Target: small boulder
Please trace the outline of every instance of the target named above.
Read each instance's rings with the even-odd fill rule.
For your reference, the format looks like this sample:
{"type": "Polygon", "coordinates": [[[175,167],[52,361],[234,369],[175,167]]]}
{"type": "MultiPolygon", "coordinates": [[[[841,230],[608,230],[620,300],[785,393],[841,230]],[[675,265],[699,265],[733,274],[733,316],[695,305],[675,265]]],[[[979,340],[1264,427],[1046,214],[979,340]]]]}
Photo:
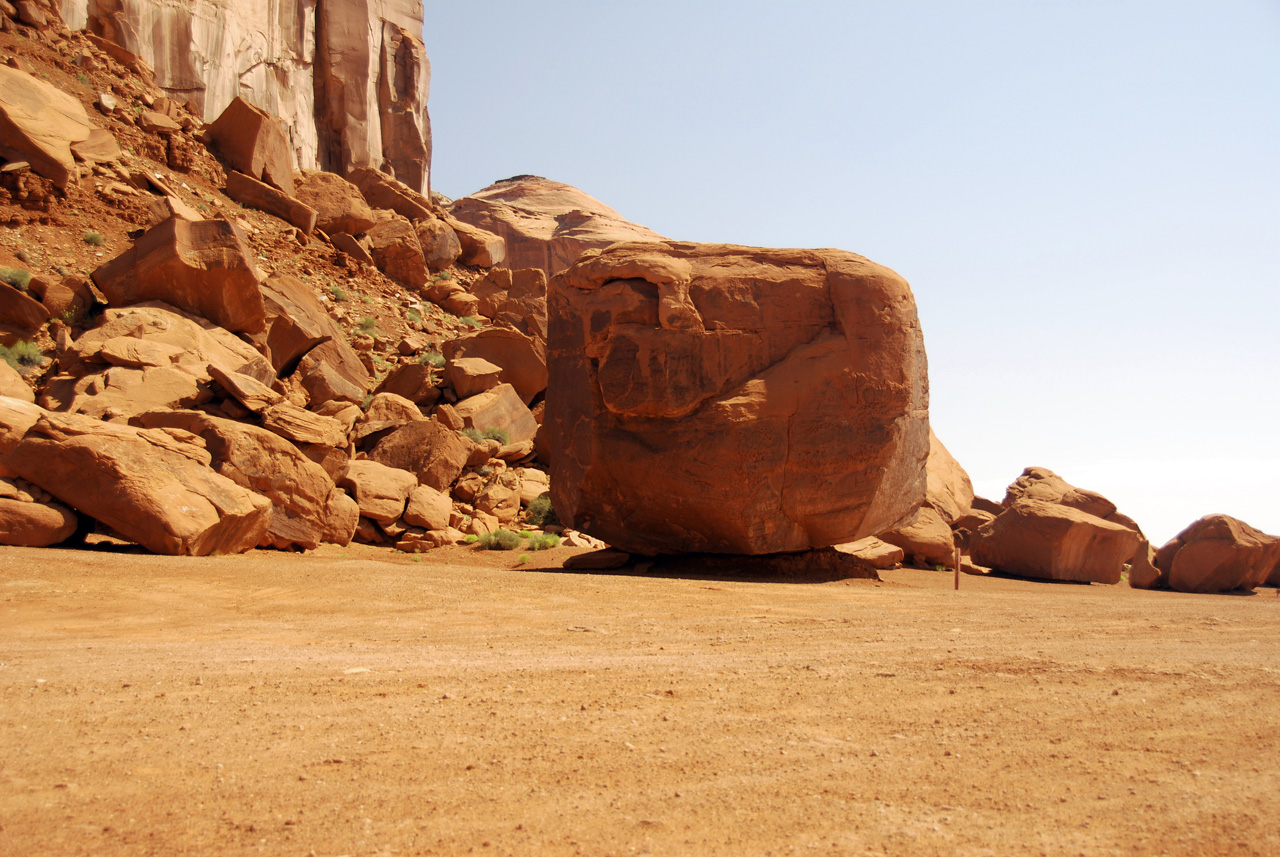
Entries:
{"type": "Polygon", "coordinates": [[[246,206],[265,212],[290,224],[309,236],[317,226],[317,211],[297,199],[270,185],[234,170],[228,173],[224,191],[228,197],[246,206]]]}
{"type": "Polygon", "coordinates": [[[425,485],[420,485],[411,490],[403,517],[404,522],[411,526],[421,527],[427,530],[443,530],[449,527],[452,508],[452,501],[447,494],[425,485]]]}
{"type": "Polygon", "coordinates": [[[955,563],[954,542],[951,528],[941,513],[930,506],[923,506],[912,523],[881,534],[879,538],[883,541],[901,548],[912,563],[920,567],[931,568],[939,565],[948,568],[954,568],[955,563]]]}
{"type": "Polygon", "coordinates": [[[428,220],[433,216],[430,201],[401,182],[379,171],[369,167],[359,167],[351,171],[347,176],[348,180],[356,186],[369,205],[374,209],[385,209],[393,211],[410,221],[428,220]]]}
{"type": "Polygon", "coordinates": [[[369,459],[390,466],[414,473],[418,482],[440,491],[447,491],[461,473],[469,458],[469,448],[457,434],[431,419],[409,423],[381,439],[368,454],[369,459]]]}
{"type": "Polygon", "coordinates": [[[517,443],[533,440],[538,430],[538,424],[512,385],[504,383],[484,392],[460,401],[454,407],[466,427],[482,430],[497,429],[506,432],[510,442],[517,443]]]}
{"type": "MultiPolygon", "coordinates": [[[[528,336],[516,329],[504,327],[491,327],[445,342],[442,349],[444,357],[452,363],[462,358],[481,359],[501,369],[499,380],[512,386],[526,405],[546,389],[548,380],[545,343],[528,336]]],[[[464,393],[455,386],[460,399],[475,393],[464,393]]],[[[450,377],[446,371],[446,381],[450,377]]]]}
{"type": "Polygon", "coordinates": [[[462,254],[462,246],[457,235],[449,225],[439,218],[432,217],[428,219],[419,221],[416,225],[416,230],[427,266],[433,272],[441,271],[453,265],[462,254]]]}
{"type": "Polygon", "coordinates": [[[5,361],[0,360],[0,397],[11,397],[27,402],[34,403],[35,399],[34,391],[25,381],[20,373],[5,361]]]}
{"type": "Polygon", "coordinates": [[[380,523],[390,523],[398,520],[405,511],[407,499],[418,481],[414,474],[400,469],[389,467],[372,460],[358,460],[350,462],[345,474],[339,481],[338,485],[351,493],[358,505],[361,516],[380,523]]]}
{"type": "Polygon", "coordinates": [[[492,267],[502,264],[506,255],[506,246],[503,238],[482,228],[471,225],[447,216],[443,219],[457,236],[461,246],[460,260],[462,264],[481,267],[492,267]]]}
{"type": "Polygon", "coordinates": [[[83,106],[78,99],[54,86],[17,69],[0,66],[0,158],[10,161],[26,161],[36,173],[52,181],[58,188],[65,189],[77,172],[71,146],[88,140],[94,129],[83,106]]]}
{"type": "Polygon", "coordinates": [[[458,397],[464,399],[478,394],[498,386],[501,382],[502,368],[479,357],[460,357],[448,361],[445,366],[444,379],[447,385],[452,388],[458,397]]]}
{"type": "Polygon", "coordinates": [[[835,546],[835,550],[854,556],[866,562],[872,567],[878,570],[884,570],[896,568],[905,559],[905,553],[902,548],[884,541],[876,537],[868,537],[857,541],[835,546]]]}

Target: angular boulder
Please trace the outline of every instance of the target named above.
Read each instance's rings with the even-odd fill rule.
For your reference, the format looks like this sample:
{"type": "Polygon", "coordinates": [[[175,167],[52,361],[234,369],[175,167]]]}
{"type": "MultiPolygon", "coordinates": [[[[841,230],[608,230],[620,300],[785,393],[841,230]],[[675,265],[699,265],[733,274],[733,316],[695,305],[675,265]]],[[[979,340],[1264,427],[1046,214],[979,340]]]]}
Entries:
{"type": "Polygon", "coordinates": [[[1195,521],[1156,552],[1155,564],[1168,586],[1178,591],[1192,593],[1210,593],[1252,589],[1267,582],[1273,569],[1280,558],[1280,538],[1259,531],[1242,521],[1223,514],[1210,514],[1195,521]]]}
{"type": "Polygon", "coordinates": [[[1139,548],[1142,538],[1136,531],[1072,507],[1034,499],[1023,499],[1015,502],[997,518],[981,527],[971,535],[969,545],[971,560],[978,565],[1013,575],[1048,580],[1113,584],[1119,582],[1124,566],[1139,548]]]}
{"type": "Polygon", "coordinates": [[[549,286],[548,398],[544,423],[551,449],[553,503],[562,521],[618,548],[642,554],[697,551],[742,554],[787,552],[845,543],[894,528],[908,519],[925,498],[928,439],[926,361],[915,305],[908,284],[892,271],[855,254],[832,250],[780,250],[670,242],[614,245],[603,251],[588,251],[549,286]]]}
{"type": "Polygon", "coordinates": [[[342,233],[354,236],[364,232],[374,225],[375,221],[372,210],[355,185],[334,173],[310,170],[304,170],[294,174],[297,199],[317,212],[316,227],[327,234],[342,233]]]}
{"type": "Polygon", "coordinates": [[[5,458],[5,468],[45,490],[63,503],[101,522],[156,554],[200,556],[217,553],[238,553],[257,547],[270,526],[273,504],[266,498],[214,472],[209,466],[210,455],[188,434],[185,440],[163,429],[143,429],[98,421],[87,417],[44,412],[5,458]]]}
{"type": "Polygon", "coordinates": [[[252,260],[253,256],[238,228],[228,220],[187,221],[175,217],[160,223],[143,234],[131,248],[93,272],[92,279],[114,307],[151,301],[161,301],[204,318],[233,333],[257,333],[265,328],[265,313],[260,283],[264,278],[252,260]]]}
{"type": "Polygon", "coordinates": [[[1119,513],[1114,503],[1095,491],[1075,487],[1049,469],[1041,467],[1028,467],[1017,480],[1009,486],[1002,504],[1005,508],[1022,499],[1031,499],[1071,507],[1111,522],[1137,529],[1132,519],[1119,513]]]}
{"type": "Polygon", "coordinates": [[[880,534],[879,538],[883,541],[901,548],[910,562],[919,567],[928,568],[938,566],[953,568],[955,563],[954,542],[951,528],[943,516],[935,509],[926,505],[919,510],[915,521],[905,526],[880,534]]]}
{"type": "Polygon", "coordinates": [[[460,241],[461,251],[459,260],[462,264],[481,267],[492,267],[503,264],[506,258],[505,242],[500,236],[481,228],[463,222],[451,217],[447,216],[443,219],[460,241]]]}
{"type": "Polygon", "coordinates": [[[171,428],[182,429],[202,438],[211,457],[211,465],[216,472],[238,484],[269,499],[273,506],[270,524],[259,545],[264,547],[314,549],[320,545],[325,529],[329,495],[336,485],[323,468],[306,457],[293,445],[270,431],[230,420],[212,417],[199,411],[155,411],[140,415],[139,422],[147,428],[171,428]]]}
{"type": "Polygon", "coordinates": [[[233,98],[217,119],[206,129],[205,140],[220,158],[233,170],[276,187],[290,196],[295,196],[294,173],[294,160],[290,144],[280,120],[238,96],[233,98]]]}
{"type": "Polygon", "coordinates": [[[927,481],[926,502],[948,525],[953,524],[969,512],[974,498],[972,483],[968,474],[937,437],[931,426],[930,431],[930,450],[927,466],[927,481]]]}
{"type": "Polygon", "coordinates": [[[409,423],[381,439],[368,454],[369,459],[391,467],[411,472],[416,476],[417,482],[439,491],[447,491],[466,466],[470,449],[456,433],[431,419],[409,423]]]}
{"type": "Polygon", "coordinates": [[[88,141],[94,129],[82,104],[75,97],[25,72],[6,66],[0,66],[0,158],[9,161],[27,161],[36,173],[52,181],[58,188],[66,189],[76,171],[71,145],[88,141]]]}
{"type": "Polygon", "coordinates": [[[395,282],[411,290],[417,290],[429,283],[429,274],[417,235],[410,222],[401,216],[379,212],[384,216],[366,232],[370,242],[370,253],[378,269],[395,282]]]}
{"type": "Polygon", "coordinates": [[[415,226],[427,266],[432,272],[444,270],[454,264],[462,254],[462,247],[456,233],[442,220],[433,217],[419,222],[415,226]]]}
{"type": "Polygon", "coordinates": [[[545,344],[513,328],[494,326],[445,342],[442,349],[443,356],[452,363],[463,358],[478,358],[500,368],[499,382],[509,383],[526,405],[546,389],[548,379],[545,344]]]}
{"type": "Polygon", "coordinates": [[[0,282],[0,324],[27,337],[33,336],[48,320],[50,316],[48,308],[30,294],[0,282]]]}
{"type": "Polygon", "coordinates": [[[17,398],[27,402],[35,402],[35,393],[24,379],[20,373],[5,361],[0,360],[0,396],[17,398]]]}
{"type": "Polygon", "coordinates": [[[282,378],[297,374],[310,395],[311,402],[317,406],[334,399],[361,403],[373,380],[341,329],[328,313],[310,286],[288,275],[277,275],[266,280],[261,287],[267,321],[265,339],[259,340],[269,354],[276,373],[282,378]]]}
{"type": "Polygon", "coordinates": [[[268,213],[294,226],[308,236],[314,231],[317,221],[317,211],[294,197],[262,181],[233,170],[229,172],[224,190],[227,196],[243,205],[268,213]]]}
{"type": "Polygon", "coordinates": [[[504,240],[505,264],[511,269],[536,268],[551,276],[568,267],[585,251],[619,242],[662,241],[662,237],[647,228],[625,220],[618,212],[575,187],[540,177],[526,175],[504,180],[453,202],[448,211],[455,219],[500,237],[504,240]]]}
{"type": "Polygon", "coordinates": [[[431,204],[427,198],[401,182],[375,169],[367,167],[360,167],[353,170],[346,176],[358,189],[369,205],[374,209],[385,209],[393,211],[412,222],[429,219],[433,216],[431,204]]]}
{"type": "Polygon", "coordinates": [[[520,443],[533,440],[538,431],[538,424],[512,385],[504,383],[460,401],[454,407],[466,427],[483,431],[494,429],[506,432],[509,443],[520,443]]]}
{"type": "Polygon", "coordinates": [[[390,523],[399,519],[405,510],[408,497],[417,483],[416,476],[406,471],[389,467],[372,460],[357,460],[350,463],[345,474],[339,481],[339,486],[349,491],[358,504],[360,515],[380,523],[390,523]]]}
{"type": "Polygon", "coordinates": [[[886,570],[896,568],[905,558],[905,551],[898,546],[887,543],[876,537],[869,537],[853,542],[834,546],[835,550],[858,558],[877,570],[886,570]]]}
{"type": "Polygon", "coordinates": [[[48,494],[37,487],[18,479],[0,477],[0,545],[35,547],[44,547],[62,543],[74,535],[78,527],[78,517],[68,508],[51,500],[48,494]]]}

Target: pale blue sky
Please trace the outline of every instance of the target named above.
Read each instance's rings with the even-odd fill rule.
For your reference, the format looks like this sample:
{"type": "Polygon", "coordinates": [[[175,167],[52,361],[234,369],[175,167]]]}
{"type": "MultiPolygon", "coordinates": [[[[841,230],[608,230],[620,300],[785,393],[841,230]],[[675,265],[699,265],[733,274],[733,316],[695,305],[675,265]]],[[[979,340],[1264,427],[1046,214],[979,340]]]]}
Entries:
{"type": "Polygon", "coordinates": [[[1274,331],[1280,308],[1280,14],[1278,0],[984,0],[849,2],[427,2],[425,40],[433,67],[434,189],[456,198],[513,174],[532,173],[573,184],[634,220],[673,238],[772,246],[837,247],[861,253],[904,274],[916,293],[930,361],[932,423],[983,493],[996,499],[1026,465],[1048,466],[1079,486],[1104,492],[1160,543],[1200,515],[1220,510],[1280,535],[1279,344],[1274,331]]]}

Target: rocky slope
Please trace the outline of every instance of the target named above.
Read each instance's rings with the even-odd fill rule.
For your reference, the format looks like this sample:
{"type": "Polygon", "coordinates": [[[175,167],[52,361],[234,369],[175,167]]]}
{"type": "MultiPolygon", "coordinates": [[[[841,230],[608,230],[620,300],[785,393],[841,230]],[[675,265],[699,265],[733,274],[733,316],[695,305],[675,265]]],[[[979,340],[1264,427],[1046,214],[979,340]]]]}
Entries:
{"type": "Polygon", "coordinates": [[[70,27],[98,35],[136,55],[154,75],[154,81],[167,96],[188,107],[201,121],[212,122],[237,96],[283,119],[297,168],[323,169],[342,174],[362,165],[387,170],[416,191],[428,189],[431,139],[427,105],[431,69],[421,40],[423,5],[419,0],[264,0],[252,3],[209,0],[60,0],[60,12],[70,27]]]}

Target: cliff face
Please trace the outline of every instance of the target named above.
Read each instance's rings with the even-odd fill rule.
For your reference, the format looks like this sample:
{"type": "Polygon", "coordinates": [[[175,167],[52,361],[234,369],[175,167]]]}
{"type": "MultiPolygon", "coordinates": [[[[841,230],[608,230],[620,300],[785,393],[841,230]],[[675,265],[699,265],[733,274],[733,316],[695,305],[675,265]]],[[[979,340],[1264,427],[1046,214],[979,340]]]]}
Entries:
{"type": "Polygon", "coordinates": [[[324,168],[344,175],[353,167],[391,168],[397,178],[421,192],[428,191],[431,139],[427,103],[430,69],[421,37],[424,12],[422,0],[224,0],[61,0],[63,15],[70,27],[87,30],[115,41],[142,58],[156,71],[156,83],[175,99],[186,102],[207,121],[213,121],[237,95],[284,119],[299,168],[324,168]]]}

